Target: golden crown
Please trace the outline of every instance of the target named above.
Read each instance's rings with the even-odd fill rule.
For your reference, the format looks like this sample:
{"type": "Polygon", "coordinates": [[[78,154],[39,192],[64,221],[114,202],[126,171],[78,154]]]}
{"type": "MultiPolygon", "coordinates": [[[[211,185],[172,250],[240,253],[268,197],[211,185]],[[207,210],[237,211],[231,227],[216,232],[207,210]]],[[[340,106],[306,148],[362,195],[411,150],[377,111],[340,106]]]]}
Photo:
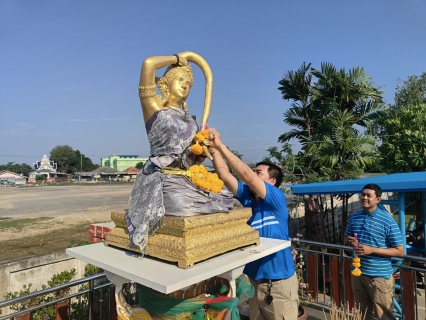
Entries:
{"type": "Polygon", "coordinates": [[[179,74],[184,74],[188,75],[191,79],[191,87],[192,85],[194,80],[193,77],[192,69],[191,65],[185,65],[187,66],[178,67],[174,67],[167,71],[163,77],[166,78],[168,83],[170,83],[174,77],[175,77],[179,74]]]}

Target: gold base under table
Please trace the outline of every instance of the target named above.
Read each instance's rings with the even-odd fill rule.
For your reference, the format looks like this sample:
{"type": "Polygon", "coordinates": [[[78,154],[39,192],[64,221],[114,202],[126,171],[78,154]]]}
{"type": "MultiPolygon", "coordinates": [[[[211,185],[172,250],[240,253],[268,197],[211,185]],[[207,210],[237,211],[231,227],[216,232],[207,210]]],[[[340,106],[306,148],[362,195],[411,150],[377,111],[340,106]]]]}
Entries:
{"type": "MultiPolygon", "coordinates": [[[[260,241],[258,232],[247,225],[247,221],[251,216],[251,208],[235,208],[229,213],[220,213],[187,217],[182,217],[166,216],[163,221],[163,226],[148,240],[147,251],[146,255],[173,262],[177,262],[179,268],[187,269],[192,267],[195,263],[215,256],[223,253],[253,244],[259,245],[260,241]]],[[[126,222],[124,217],[125,211],[112,212],[111,216],[117,227],[110,231],[106,236],[105,241],[105,245],[118,247],[134,251],[140,253],[139,247],[130,248],[130,243],[129,234],[126,227],[126,222]]]]}

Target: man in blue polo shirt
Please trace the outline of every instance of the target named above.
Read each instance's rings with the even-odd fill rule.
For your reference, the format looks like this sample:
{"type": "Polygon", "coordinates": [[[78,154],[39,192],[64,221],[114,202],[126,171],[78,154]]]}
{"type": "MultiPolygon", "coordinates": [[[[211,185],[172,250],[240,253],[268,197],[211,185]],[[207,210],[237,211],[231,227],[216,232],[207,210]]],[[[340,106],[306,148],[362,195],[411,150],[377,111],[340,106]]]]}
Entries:
{"type": "Polygon", "coordinates": [[[350,217],[346,231],[346,242],[353,246],[361,260],[361,276],[351,276],[351,282],[356,305],[360,305],[362,311],[367,310],[366,320],[374,319],[373,309],[375,308],[377,313],[378,319],[395,319],[393,312],[393,298],[394,280],[392,276],[392,272],[391,257],[402,257],[404,253],[402,236],[399,228],[397,224],[390,214],[386,211],[377,207],[381,199],[382,190],[377,184],[367,184],[362,191],[360,200],[364,210],[353,213],[350,217]],[[357,233],[357,238],[353,236],[357,233]]]}
{"type": "MultiPolygon", "coordinates": [[[[245,207],[252,207],[252,216],[247,223],[258,231],[260,236],[277,239],[290,240],[288,232],[288,214],[285,195],[279,188],[283,178],[282,170],[275,165],[263,162],[257,164],[254,170],[237,157],[222,143],[220,135],[215,129],[209,128],[210,136],[209,140],[213,148],[211,152],[215,169],[218,175],[224,182],[226,186],[241,203],[245,207]],[[230,172],[224,160],[242,181],[237,180],[230,172]]],[[[255,289],[255,296],[249,300],[250,320],[295,320],[298,316],[298,282],[291,253],[290,247],[250,263],[246,265],[244,272],[249,278],[255,289]]]]}

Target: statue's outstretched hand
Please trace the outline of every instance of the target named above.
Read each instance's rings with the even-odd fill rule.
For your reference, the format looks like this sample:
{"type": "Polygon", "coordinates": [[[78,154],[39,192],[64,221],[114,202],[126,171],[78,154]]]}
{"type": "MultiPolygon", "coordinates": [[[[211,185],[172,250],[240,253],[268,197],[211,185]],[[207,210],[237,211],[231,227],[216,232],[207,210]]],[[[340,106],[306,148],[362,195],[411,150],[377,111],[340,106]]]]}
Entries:
{"type": "Polygon", "coordinates": [[[182,66],[186,66],[188,64],[187,60],[184,56],[184,53],[178,53],[179,59],[179,65],[182,66]]]}

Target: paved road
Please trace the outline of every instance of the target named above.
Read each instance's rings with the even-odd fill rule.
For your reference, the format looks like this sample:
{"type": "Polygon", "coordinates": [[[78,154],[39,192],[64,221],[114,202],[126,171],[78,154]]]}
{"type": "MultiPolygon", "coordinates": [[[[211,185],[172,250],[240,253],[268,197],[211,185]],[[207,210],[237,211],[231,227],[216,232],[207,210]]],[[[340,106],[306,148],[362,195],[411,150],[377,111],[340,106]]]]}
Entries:
{"type": "Polygon", "coordinates": [[[92,184],[88,185],[56,186],[20,187],[0,187],[0,217],[39,216],[81,215],[89,212],[93,214],[98,213],[102,215],[107,214],[115,210],[121,210],[127,208],[127,201],[133,185],[127,184],[92,184]]]}

